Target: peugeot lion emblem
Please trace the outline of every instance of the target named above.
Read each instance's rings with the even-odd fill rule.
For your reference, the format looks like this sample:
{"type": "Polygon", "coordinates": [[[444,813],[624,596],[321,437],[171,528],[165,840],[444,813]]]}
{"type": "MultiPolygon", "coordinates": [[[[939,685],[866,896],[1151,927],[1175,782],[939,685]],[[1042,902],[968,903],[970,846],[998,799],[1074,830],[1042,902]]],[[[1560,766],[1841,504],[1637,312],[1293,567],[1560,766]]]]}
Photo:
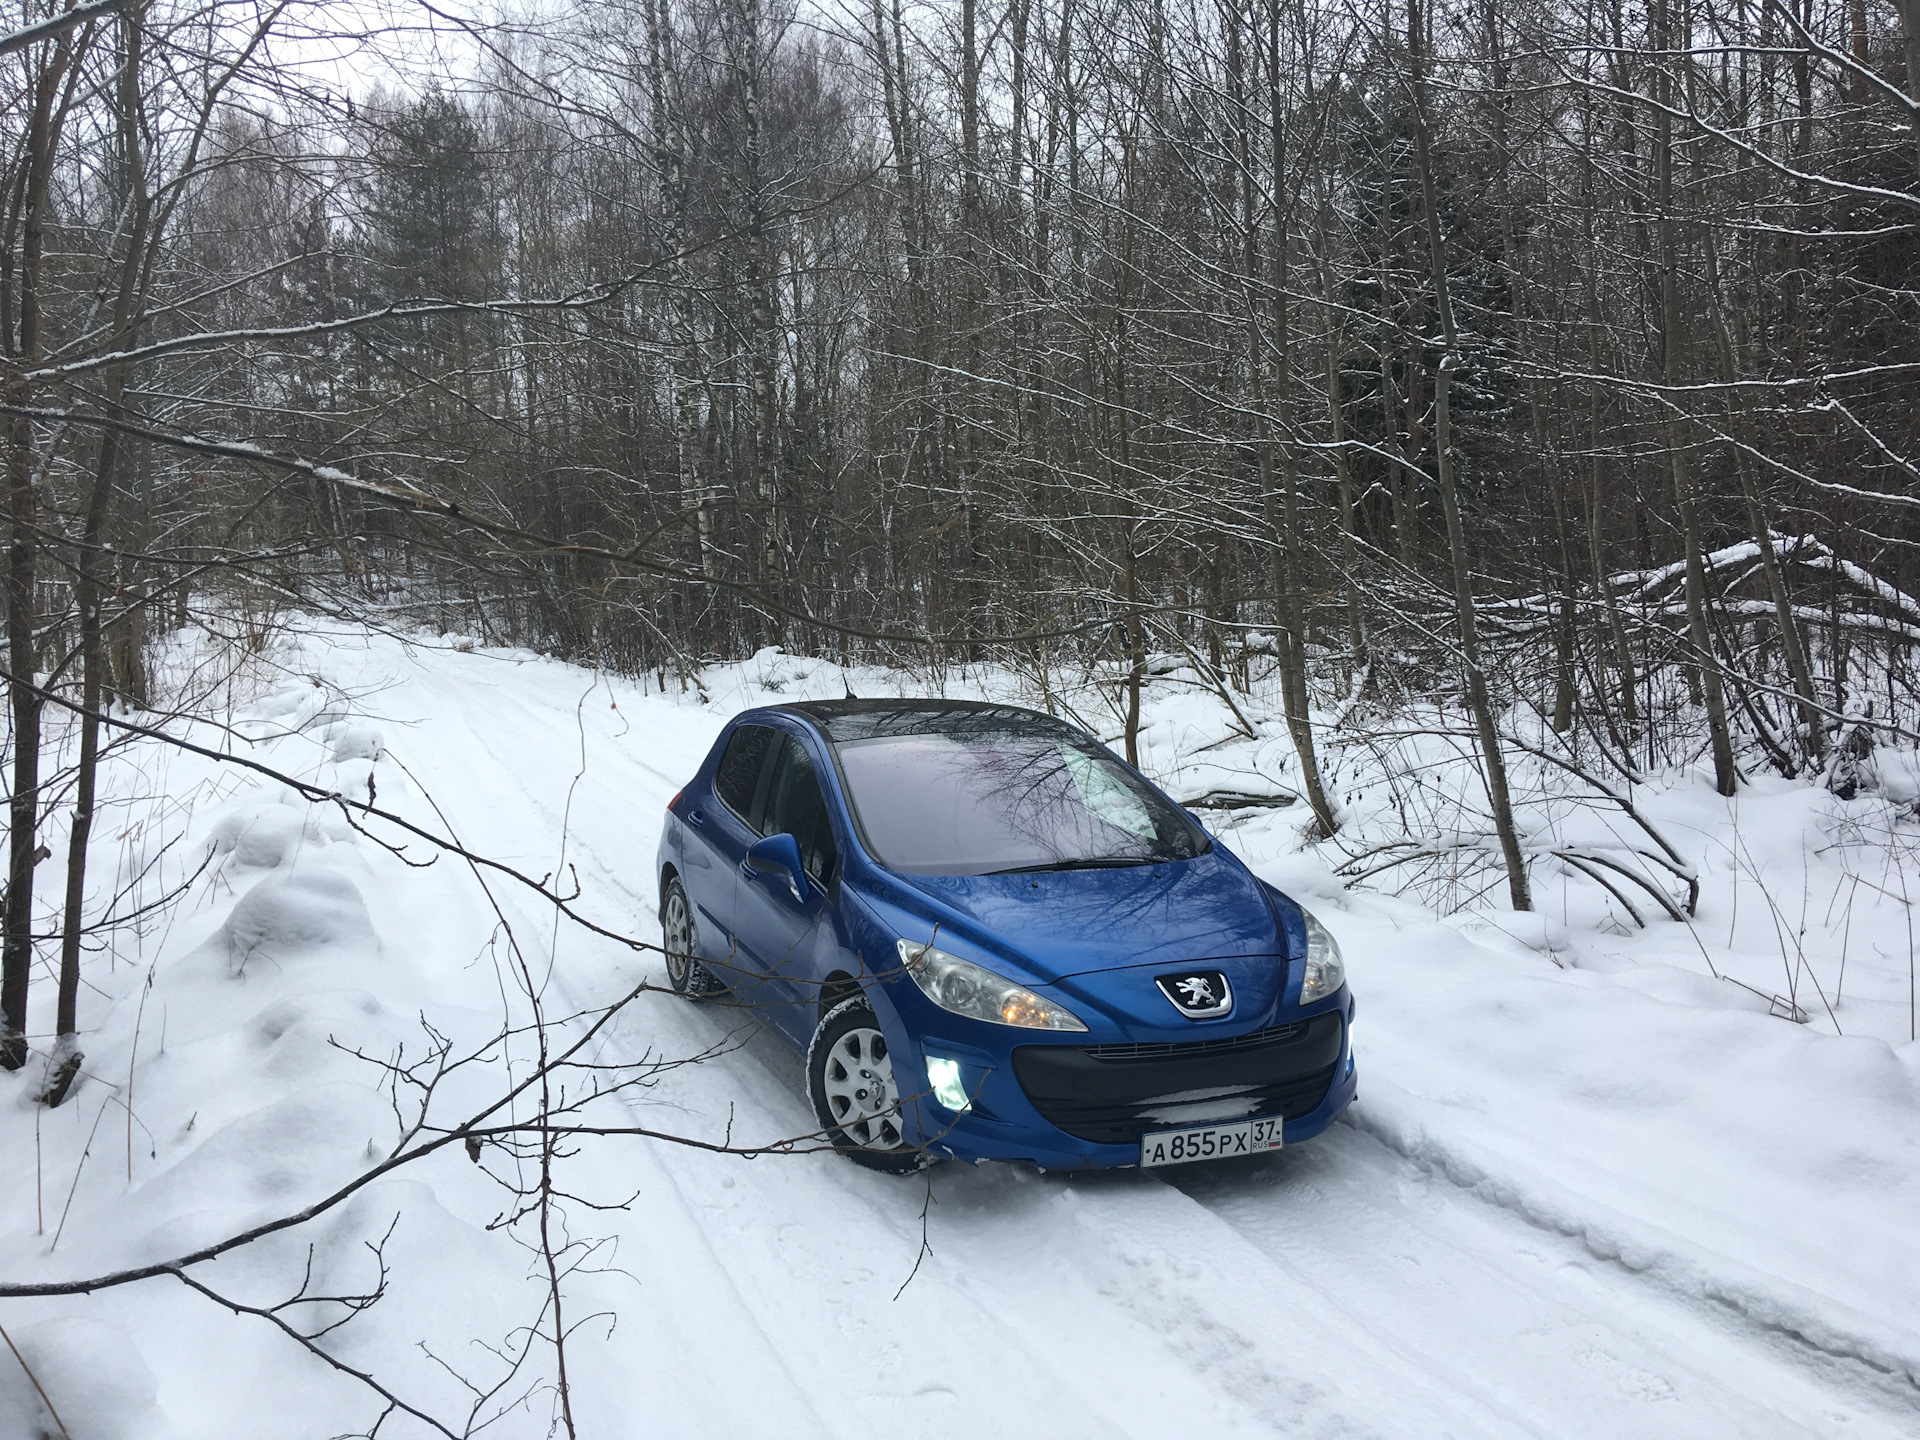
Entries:
{"type": "Polygon", "coordinates": [[[1216,970],[1179,973],[1157,977],[1156,983],[1166,997],[1182,1015],[1190,1019],[1206,1019],[1226,1014],[1232,1007],[1232,993],[1224,973],[1216,970]]]}

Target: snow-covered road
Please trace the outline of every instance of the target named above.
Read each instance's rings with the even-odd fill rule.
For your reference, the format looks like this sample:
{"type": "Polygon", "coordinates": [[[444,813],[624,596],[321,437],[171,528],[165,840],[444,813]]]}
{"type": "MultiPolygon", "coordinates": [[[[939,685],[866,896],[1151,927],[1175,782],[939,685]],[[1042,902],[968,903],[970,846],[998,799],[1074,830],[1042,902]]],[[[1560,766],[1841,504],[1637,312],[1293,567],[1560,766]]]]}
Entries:
{"type": "MultiPolygon", "coordinates": [[[[1364,1123],[1357,1121],[1274,1159],[1172,1172],[1072,1177],[950,1166],[933,1171],[926,1234],[932,1251],[897,1302],[919,1246],[926,1186],[881,1180],[823,1155],[746,1164],[670,1150],[653,1157],[677,1200],[670,1249],[698,1234],[703,1264],[682,1270],[672,1311],[684,1317],[715,1293],[739,1310],[709,1331],[708,1393],[742,1396],[752,1431],[761,1376],[775,1375],[831,1433],[847,1410],[910,1419],[917,1434],[979,1434],[984,1421],[1013,1432],[1078,1415],[1080,1433],[1674,1436],[1912,1435],[1920,1421],[1920,1395],[1910,1385],[1699,1295],[1681,1294],[1584,1242],[1485,1199],[1388,1148],[1364,1123]]],[[[724,720],[653,730],[648,707],[616,724],[605,687],[510,687],[511,701],[477,675],[467,692],[433,696],[439,764],[477,810],[460,825],[495,851],[534,831],[547,841],[524,859],[545,869],[566,816],[567,852],[591,894],[620,894],[654,928],[651,855],[659,814],[724,720]],[[562,742],[585,732],[585,755],[562,742]]],[[[799,1134],[811,1127],[796,1056],[767,1034],[738,1054],[688,1073],[668,1098],[696,1129],[727,1117],[747,1134],[799,1134]]],[[[752,1022],[751,1015],[659,1005],[636,1014],[620,1043],[694,1049],[752,1022]]],[[[620,1217],[649,1240],[659,1244],[660,1218],[645,1204],[620,1217]]],[[[577,1006],[596,999],[562,966],[558,976],[577,1006]]],[[[615,1370],[629,1365],[618,1336],[603,1359],[615,1370]]],[[[644,1265],[632,1267],[644,1293],[660,1284],[644,1265]]]]}
{"type": "MultiPolygon", "coordinates": [[[[1392,904],[1346,899],[1320,865],[1252,835],[1233,839],[1269,876],[1303,891],[1343,941],[1358,995],[1361,1096],[1348,1120],[1317,1140],[1268,1158],[1163,1172],[1069,1175],[947,1164],[911,1181],[879,1177],[823,1153],[747,1160],[628,1138],[589,1143],[564,1165],[572,1207],[573,1233],[605,1242],[568,1287],[572,1411],[581,1435],[1206,1435],[1905,1438],[1920,1434],[1915,1050],[1813,1036],[1748,1009],[1595,981],[1392,904]],[[1719,1077],[1712,1102],[1662,1103],[1687,1057],[1719,1077]],[[1771,1067],[1763,1083],[1726,1069],[1728,1054],[1771,1067]]],[[[337,638],[327,660],[383,743],[374,769],[382,802],[443,821],[465,845],[535,873],[577,874],[584,909],[612,929],[657,935],[652,856],[662,810],[732,708],[663,697],[535,657],[337,638]]],[[[371,1422],[367,1399],[290,1347],[171,1290],[3,1313],[56,1327],[77,1303],[136,1342],[159,1387],[126,1435],[320,1435],[371,1422]],[[235,1380],[232,1355],[291,1381],[235,1380]]],[[[538,1295],[512,1264],[476,1257],[493,1200],[452,1152],[389,1186],[352,1224],[396,1212],[413,1245],[396,1253],[394,1297],[342,1335],[341,1353],[418,1387],[433,1384],[409,1325],[492,1344],[538,1295]]],[[[627,1099],[639,1124],[708,1138],[771,1139],[812,1129],[796,1056],[745,1011],[649,994],[602,1039],[609,1060],[726,1051],[627,1099]]],[[[494,919],[471,876],[446,862],[413,872],[377,852],[354,861],[393,984],[356,972],[396,1033],[409,1013],[482,1015],[499,999],[486,941],[494,919]]],[[[8,1272],[72,1273],[163,1244],[185,1223],[141,1208],[170,1176],[189,1175],[200,1139],[154,1113],[156,1175],[82,1200],[97,1222],[139,1214],[124,1237],[54,1258],[18,1223],[22,1192],[9,1185],[8,1272]]],[[[644,977],[658,960],[554,923],[533,898],[496,884],[493,896],[527,948],[551,959],[557,1009],[591,1010],[644,977]]],[[[298,1161],[316,1171],[212,1206],[221,1218],[272,1209],[321,1179],[328,1146],[317,1140],[298,1161]]],[[[273,1076],[273,1104],[304,1094],[300,1078],[245,1057],[231,1063],[273,1076]]],[[[506,1428],[543,1431],[548,1411],[539,1400],[506,1428]]],[[[237,1100],[213,1108],[234,1127],[256,1114],[237,1100]]],[[[194,942],[225,912],[209,905],[194,942]]]]}

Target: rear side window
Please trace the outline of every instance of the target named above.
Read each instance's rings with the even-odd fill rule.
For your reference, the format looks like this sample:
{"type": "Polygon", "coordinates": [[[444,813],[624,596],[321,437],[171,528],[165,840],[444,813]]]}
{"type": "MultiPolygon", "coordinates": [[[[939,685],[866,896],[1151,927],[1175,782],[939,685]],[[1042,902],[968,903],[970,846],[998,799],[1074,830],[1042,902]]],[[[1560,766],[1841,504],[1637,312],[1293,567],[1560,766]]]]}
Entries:
{"type": "Polygon", "coordinates": [[[836,849],[826,805],[811,756],[799,740],[789,735],[783,738],[781,753],[769,786],[762,833],[769,835],[785,833],[795,837],[805,869],[824,886],[834,863],[836,849]]]}
{"type": "Polygon", "coordinates": [[[715,789],[722,801],[739,817],[751,823],[751,811],[764,761],[777,734],[772,728],[756,725],[744,725],[735,730],[729,740],[716,774],[715,789]]]}

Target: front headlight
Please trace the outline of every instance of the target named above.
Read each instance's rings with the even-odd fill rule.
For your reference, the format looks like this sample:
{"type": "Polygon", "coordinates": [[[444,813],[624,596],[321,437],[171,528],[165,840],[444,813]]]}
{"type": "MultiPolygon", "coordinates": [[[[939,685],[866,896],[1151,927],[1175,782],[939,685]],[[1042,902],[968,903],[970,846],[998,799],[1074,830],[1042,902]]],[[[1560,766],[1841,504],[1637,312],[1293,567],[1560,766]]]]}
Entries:
{"type": "Polygon", "coordinates": [[[1068,1010],[976,964],[931,946],[900,939],[896,943],[901,963],[921,991],[939,1007],[967,1018],[1018,1027],[1057,1031],[1086,1031],[1088,1027],[1068,1010]]]}
{"type": "Polygon", "coordinates": [[[1302,1005],[1325,998],[1337,992],[1344,982],[1344,965],[1338,942],[1313,915],[1302,907],[1307,940],[1306,964],[1300,999],[1302,1005]]]}

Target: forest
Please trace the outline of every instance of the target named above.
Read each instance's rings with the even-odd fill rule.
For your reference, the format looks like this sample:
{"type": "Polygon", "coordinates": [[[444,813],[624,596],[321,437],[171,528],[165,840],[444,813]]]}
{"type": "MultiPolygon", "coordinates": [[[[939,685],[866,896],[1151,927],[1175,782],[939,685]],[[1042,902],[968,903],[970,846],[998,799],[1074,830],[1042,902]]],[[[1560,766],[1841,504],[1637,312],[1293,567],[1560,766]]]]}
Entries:
{"type": "Polygon", "coordinates": [[[0,331],[5,337],[10,856],[5,917],[5,1058],[20,1063],[31,950],[53,931],[76,969],[84,859],[69,865],[65,918],[36,919],[34,871],[48,814],[71,809],[70,853],[85,857],[94,761],[120,715],[151,708],[145,649],[202,606],[241,616],[297,606],[389,624],[428,623],[675,685],[766,647],[934,673],[991,659],[1035,679],[1098,675],[1131,758],[1144,685],[1185,664],[1231,704],[1254,668],[1274,678],[1317,834],[1342,824],[1318,751],[1328,727],[1436,702],[1484,774],[1484,835],[1515,909],[1531,903],[1508,769],[1543,747],[1601,787],[1698,760],[1726,796],[1756,772],[1870,784],[1876,747],[1913,744],[1920,447],[1920,6],[1808,0],[1170,4],[1165,0],[1022,0],[792,7],[769,0],[623,0],[481,16],[288,4],[96,0],[28,9],[1,43],[0,331]],[[48,716],[80,718],[72,764],[41,767],[48,716]]]}

